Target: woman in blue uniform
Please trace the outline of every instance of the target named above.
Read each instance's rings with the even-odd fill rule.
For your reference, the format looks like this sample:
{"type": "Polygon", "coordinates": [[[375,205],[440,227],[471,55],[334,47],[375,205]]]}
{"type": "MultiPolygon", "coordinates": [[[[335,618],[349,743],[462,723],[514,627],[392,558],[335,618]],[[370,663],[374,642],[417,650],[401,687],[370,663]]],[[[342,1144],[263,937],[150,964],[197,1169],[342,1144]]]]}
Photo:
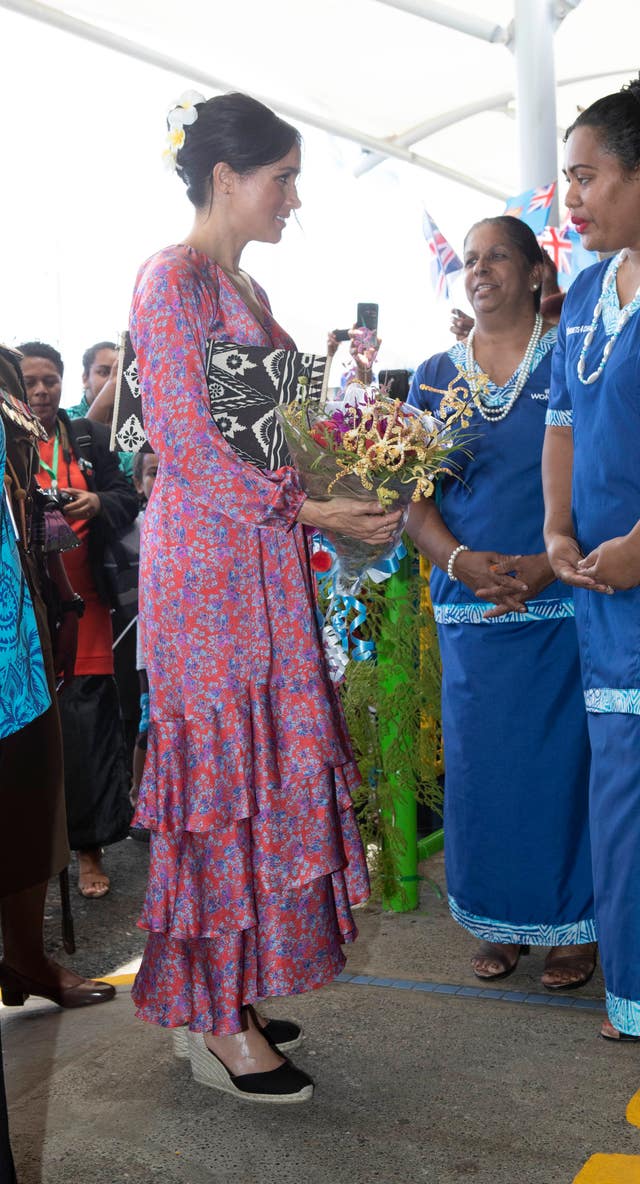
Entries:
{"type": "Polygon", "coordinates": [[[640,467],[637,450],[640,439],[640,185],[640,79],[617,93],[599,100],[580,115],[567,134],[565,170],[570,184],[566,202],[586,249],[616,255],[587,269],[575,280],[565,301],[554,362],[543,463],[546,509],[545,534],[550,561],[557,576],[575,587],[576,617],[592,754],[590,817],[596,915],[607,994],[608,1017],[601,1034],[610,1039],[640,1039],[640,522],[640,467]]]}
{"type": "Polygon", "coordinates": [[[431,588],[443,666],[442,713],[445,760],[445,852],[450,906],[454,918],[483,942],[471,962],[480,978],[498,978],[514,971],[521,950],[533,944],[551,947],[541,981],[551,990],[580,986],[592,975],[595,961],[595,935],[587,816],[589,756],[572,596],[555,578],[544,551],[542,532],[544,514],[540,466],[555,330],[539,314],[543,257],[534,235],[523,222],[502,216],[473,225],[464,243],[465,284],[477,324],[467,340],[423,362],[415,375],[409,402],[438,414],[443,396],[452,391],[472,408],[469,455],[459,454],[459,474],[442,481],[436,501],[422,501],[411,513],[410,534],[433,565],[431,588]]]}

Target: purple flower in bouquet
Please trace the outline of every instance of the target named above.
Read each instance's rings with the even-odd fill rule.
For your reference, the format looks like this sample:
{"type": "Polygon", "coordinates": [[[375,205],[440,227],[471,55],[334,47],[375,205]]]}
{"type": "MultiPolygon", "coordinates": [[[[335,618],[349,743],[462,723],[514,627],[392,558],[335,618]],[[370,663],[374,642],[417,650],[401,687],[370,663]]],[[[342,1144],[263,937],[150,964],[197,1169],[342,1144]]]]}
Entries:
{"type": "Polygon", "coordinates": [[[375,546],[336,532],[329,534],[338,555],[337,591],[353,595],[358,589],[367,568],[391,555],[397,546],[405,524],[410,502],[434,493],[436,474],[452,469],[446,463],[448,457],[460,444],[460,433],[455,431],[449,418],[444,437],[442,426],[434,419],[374,389],[365,391],[358,403],[327,412],[320,403],[291,404],[278,408],[292,458],[300,473],[303,486],[309,497],[322,501],[336,495],[365,501],[376,497],[384,509],[401,508],[405,511],[394,536],[388,544],[375,546]]]}

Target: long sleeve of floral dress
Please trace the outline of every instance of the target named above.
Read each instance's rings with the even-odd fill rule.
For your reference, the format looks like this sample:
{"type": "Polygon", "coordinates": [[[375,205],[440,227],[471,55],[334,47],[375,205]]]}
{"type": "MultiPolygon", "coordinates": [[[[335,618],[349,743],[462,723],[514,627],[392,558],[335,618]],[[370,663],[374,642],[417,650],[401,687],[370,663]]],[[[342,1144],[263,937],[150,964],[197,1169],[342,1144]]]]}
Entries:
{"type": "Polygon", "coordinates": [[[149,747],[136,818],[152,831],[149,885],[140,924],[151,932],[133,994],[140,1017],[169,1027],[188,1023],[193,1030],[239,1031],[239,1007],[267,995],[293,994],[331,980],[344,964],[340,944],[356,936],[349,904],[367,898],[367,872],[348,788],[359,780],[340,709],[327,674],[316,623],[304,529],[295,522],[304,497],[295,471],[289,467],[267,474],[240,460],[211,419],[205,371],[207,339],[292,349],[294,345],[272,317],[263,293],[264,320],[257,322],[223,274],[206,256],[182,246],[160,252],[141,269],[134,297],[130,330],[137,356],[146,430],[160,464],[144,523],[141,565],[141,625],[150,686],[149,747]]]}
{"type": "MultiPolygon", "coordinates": [[[[260,526],[293,526],[304,498],[296,471],[288,467],[269,475],[241,461],[219,432],[210,414],[206,374],[206,342],[215,328],[226,319],[220,307],[218,271],[198,254],[175,251],[153,260],[142,270],[132,309],[131,334],[136,353],[150,441],[163,458],[177,486],[192,500],[238,521],[260,526]]],[[[244,339],[260,333],[260,328],[238,299],[244,314],[239,313],[239,340],[247,344],[264,344],[244,339]]]]}

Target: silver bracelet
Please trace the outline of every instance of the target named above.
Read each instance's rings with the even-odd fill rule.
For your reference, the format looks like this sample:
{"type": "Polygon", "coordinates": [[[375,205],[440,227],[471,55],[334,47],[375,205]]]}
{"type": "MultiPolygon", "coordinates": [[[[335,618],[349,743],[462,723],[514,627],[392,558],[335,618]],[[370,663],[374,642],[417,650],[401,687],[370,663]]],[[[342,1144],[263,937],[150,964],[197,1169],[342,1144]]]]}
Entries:
{"type": "Polygon", "coordinates": [[[461,552],[467,551],[470,549],[465,545],[459,544],[452,552],[449,558],[446,569],[449,579],[453,582],[458,582],[458,578],[454,573],[453,568],[456,559],[461,552]]]}

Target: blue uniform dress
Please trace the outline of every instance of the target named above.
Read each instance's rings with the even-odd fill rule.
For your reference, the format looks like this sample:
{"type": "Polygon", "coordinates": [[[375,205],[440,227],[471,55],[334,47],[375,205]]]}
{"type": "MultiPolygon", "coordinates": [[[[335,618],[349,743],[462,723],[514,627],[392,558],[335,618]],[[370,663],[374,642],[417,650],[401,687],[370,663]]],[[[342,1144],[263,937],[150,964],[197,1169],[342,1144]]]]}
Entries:
{"type": "MultiPolygon", "coordinates": [[[[445,761],[445,851],[450,908],[455,919],[476,936],[492,942],[565,945],[595,941],[588,817],[589,750],[572,597],[567,587],[555,581],[528,603],[528,610],[485,621],[482,613],[492,606],[479,601],[468,587],[433,567],[431,589],[442,659],[442,719],[445,761]]],[[[539,343],[527,383],[508,415],[500,422],[486,422],[474,408],[469,446],[472,457],[459,456],[461,480],[446,477],[440,485],[440,513],[454,536],[472,550],[495,550],[507,554],[530,554],[543,552],[543,502],[540,468],[552,353],[557,333],[553,329],[539,343]]],[[[418,367],[408,402],[436,412],[449,385],[469,391],[458,370],[465,368],[465,345],[457,344],[418,367]]],[[[501,389],[490,384],[488,398],[498,407],[508,399],[516,375],[501,389]]]]}
{"type": "MultiPolygon", "coordinates": [[[[614,1026],[625,1033],[640,1034],[640,587],[610,595],[574,589],[584,691],[592,751],[590,799],[591,838],[597,922],[609,1017],[614,1026]]],[[[611,260],[588,268],[575,280],[565,300],[554,362],[547,424],[573,427],[573,511],[576,536],[585,555],[603,541],[628,533],[640,518],[640,315],[635,313],[624,327],[597,382],[584,386],[577,376],[577,363],[611,260]]],[[[614,282],[608,290],[603,311],[586,358],[585,375],[592,373],[600,363],[607,338],[614,333],[620,308],[614,282]]]]}

